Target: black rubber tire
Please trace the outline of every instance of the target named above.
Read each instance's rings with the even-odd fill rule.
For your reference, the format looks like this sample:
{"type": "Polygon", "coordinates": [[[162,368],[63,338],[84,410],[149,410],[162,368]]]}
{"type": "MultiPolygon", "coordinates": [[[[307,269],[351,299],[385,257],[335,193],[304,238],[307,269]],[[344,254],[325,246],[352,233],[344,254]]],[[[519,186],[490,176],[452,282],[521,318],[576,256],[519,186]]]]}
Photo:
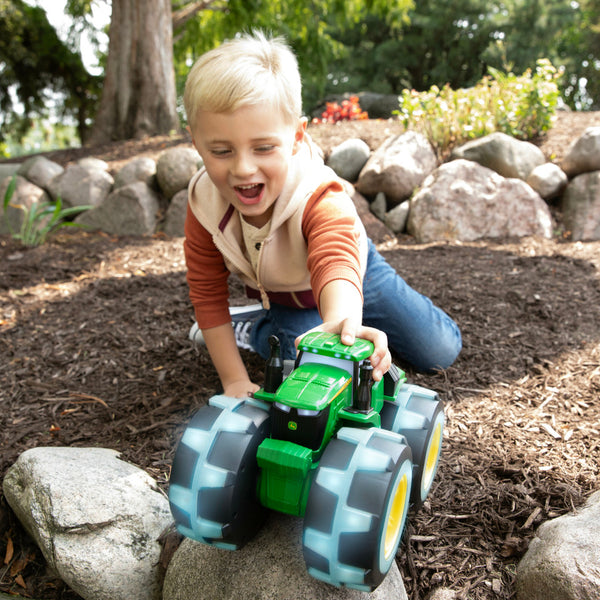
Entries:
{"type": "Polygon", "coordinates": [[[257,499],[256,488],[258,466],[256,460],[257,447],[268,434],[270,422],[267,404],[254,400],[215,396],[196,413],[183,435],[175,454],[170,480],[169,499],[172,514],[178,530],[185,536],[204,543],[231,550],[238,549],[254,536],[263,523],[266,510],[257,499]]]}
{"type": "Polygon", "coordinates": [[[309,493],[304,522],[303,543],[303,554],[309,573],[314,577],[339,587],[344,586],[368,592],[376,588],[384,579],[395,558],[408,511],[412,471],[411,451],[402,436],[377,428],[342,428],[329,444],[322,457],[309,493]]]}
{"type": "Polygon", "coordinates": [[[402,388],[396,402],[385,401],[380,414],[382,428],[395,432],[405,437],[413,453],[413,483],[411,497],[412,504],[416,508],[421,506],[431,490],[437,469],[441,452],[445,416],[444,415],[443,404],[436,392],[422,387],[406,383],[402,388]]]}

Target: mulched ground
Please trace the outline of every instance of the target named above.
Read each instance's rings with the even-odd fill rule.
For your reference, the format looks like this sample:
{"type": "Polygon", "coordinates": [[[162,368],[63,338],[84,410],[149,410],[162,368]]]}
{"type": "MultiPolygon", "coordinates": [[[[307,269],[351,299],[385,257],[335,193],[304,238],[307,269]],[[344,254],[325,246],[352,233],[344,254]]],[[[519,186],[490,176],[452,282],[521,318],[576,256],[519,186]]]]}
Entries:
{"type": "MultiPolygon", "coordinates": [[[[380,247],[390,263],[413,285],[450,313],[463,329],[464,349],[457,362],[445,372],[428,376],[408,371],[409,381],[437,390],[446,402],[447,425],[441,462],[434,488],[423,509],[411,516],[398,561],[410,599],[423,599],[435,587],[445,586],[472,600],[514,598],[515,567],[540,523],[579,507],[598,485],[600,411],[597,400],[600,387],[600,243],[573,243],[559,235],[553,240],[528,239],[418,245],[405,235],[380,247]]],[[[220,389],[206,352],[193,347],[186,337],[193,318],[187,295],[181,240],[162,237],[133,238],[76,232],[59,234],[41,248],[24,248],[4,235],[0,243],[0,478],[23,450],[45,445],[110,447],[121,451],[123,458],[145,469],[166,489],[171,461],[179,436],[195,411],[220,389]]],[[[47,571],[44,560],[0,496],[0,591],[47,600],[78,600],[78,596],[47,571]]],[[[600,114],[591,112],[586,120],[567,120],[540,144],[556,161],[565,150],[566,142],[587,124],[600,124],[600,114]]],[[[142,151],[135,143],[94,152],[114,164],[141,152],[157,153],[173,140],[157,140],[142,151]]],[[[372,133],[361,133],[373,146],[390,132],[390,122],[369,122],[372,133]]],[[[358,130],[329,127],[318,132],[331,145],[358,130]]],[[[243,353],[252,374],[260,383],[263,363],[250,353],[243,353]]],[[[74,150],[59,157],[65,164],[85,151],[74,150]]],[[[236,303],[242,302],[237,286],[232,289],[236,303]]]]}

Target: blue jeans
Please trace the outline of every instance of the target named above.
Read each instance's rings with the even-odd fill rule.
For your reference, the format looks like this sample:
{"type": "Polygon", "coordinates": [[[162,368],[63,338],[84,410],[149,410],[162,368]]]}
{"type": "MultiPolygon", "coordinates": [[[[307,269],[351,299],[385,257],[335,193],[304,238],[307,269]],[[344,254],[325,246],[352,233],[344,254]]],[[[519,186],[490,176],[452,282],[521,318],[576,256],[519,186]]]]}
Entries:
{"type": "MultiPolygon", "coordinates": [[[[433,304],[430,299],[413,290],[396,272],[377,251],[370,239],[367,267],[363,283],[363,324],[383,331],[387,334],[389,346],[402,359],[418,370],[427,372],[448,367],[455,361],[462,347],[461,335],[458,326],[447,314],[433,304]]],[[[296,355],[294,341],[297,336],[322,323],[317,309],[298,309],[272,304],[266,315],[253,326],[249,342],[263,358],[267,359],[269,355],[268,337],[273,333],[280,338],[282,359],[294,359],[296,355]]]]}

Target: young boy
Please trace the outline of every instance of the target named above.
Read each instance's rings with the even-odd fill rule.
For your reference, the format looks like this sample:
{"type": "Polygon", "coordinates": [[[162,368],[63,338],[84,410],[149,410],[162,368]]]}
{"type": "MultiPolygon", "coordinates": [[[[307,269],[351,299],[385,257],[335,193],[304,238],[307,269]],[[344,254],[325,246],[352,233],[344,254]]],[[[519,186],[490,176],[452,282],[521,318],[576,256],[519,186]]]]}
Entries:
{"type": "Polygon", "coordinates": [[[295,56],[281,39],[268,39],[259,33],[233,39],[200,57],[189,73],[183,98],[193,143],[205,164],[190,182],[184,244],[191,300],[198,326],[227,396],[242,397],[259,389],[250,379],[239,353],[228,303],[228,275],[235,272],[246,286],[249,297],[261,299],[262,309],[255,314],[248,342],[265,360],[269,354],[268,336],[275,333],[281,341],[282,358],[294,358],[297,339],[311,329],[340,333],[343,343],[351,345],[357,336],[373,341],[375,349],[371,357],[374,379],[379,380],[392,363],[387,344],[417,369],[428,370],[450,366],[461,349],[461,335],[455,323],[425,297],[412,290],[384,260],[367,237],[352,202],[333,171],[326,167],[306,132],[307,119],[302,117],[300,76],[295,56]]]}

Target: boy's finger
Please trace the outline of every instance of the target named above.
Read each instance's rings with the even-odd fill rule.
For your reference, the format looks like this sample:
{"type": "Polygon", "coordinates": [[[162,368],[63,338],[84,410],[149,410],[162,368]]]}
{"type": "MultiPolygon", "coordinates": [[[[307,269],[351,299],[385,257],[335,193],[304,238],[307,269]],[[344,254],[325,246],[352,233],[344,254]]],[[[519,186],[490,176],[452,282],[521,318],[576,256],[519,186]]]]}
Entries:
{"type": "Polygon", "coordinates": [[[342,342],[346,345],[351,345],[355,343],[355,342],[359,327],[350,319],[346,319],[342,321],[341,328],[340,337],[342,342]]]}

